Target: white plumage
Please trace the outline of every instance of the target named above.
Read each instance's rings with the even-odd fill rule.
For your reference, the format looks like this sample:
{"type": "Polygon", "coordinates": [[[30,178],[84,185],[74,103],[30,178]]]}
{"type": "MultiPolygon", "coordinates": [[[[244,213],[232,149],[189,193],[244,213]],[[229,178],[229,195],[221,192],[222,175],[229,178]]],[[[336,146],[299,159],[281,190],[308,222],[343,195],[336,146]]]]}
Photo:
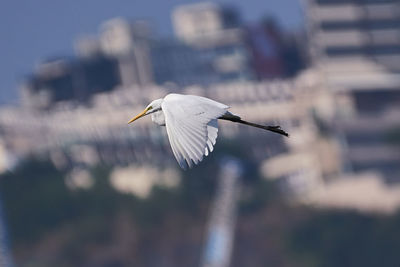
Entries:
{"type": "Polygon", "coordinates": [[[229,106],[201,96],[174,94],[169,94],[162,99],[158,99],[153,101],[146,107],[144,111],[132,119],[130,123],[143,116],[152,114],[152,121],[161,126],[166,126],[169,141],[174,155],[180,166],[185,169],[201,162],[204,156],[208,156],[213,150],[218,134],[218,124],[217,119],[223,119],[241,123],[277,132],[281,131],[278,126],[263,126],[243,121],[240,117],[232,114],[228,110],[229,106]],[[271,129],[266,127],[272,127],[271,129]]]}
{"type": "Polygon", "coordinates": [[[229,107],[225,105],[203,97],[188,95],[170,94],[165,97],[161,105],[165,118],[165,123],[169,140],[175,157],[182,168],[188,167],[191,168],[193,164],[197,164],[202,160],[204,155],[208,155],[212,151],[215,144],[218,132],[218,126],[217,119],[225,113],[229,107]]]}

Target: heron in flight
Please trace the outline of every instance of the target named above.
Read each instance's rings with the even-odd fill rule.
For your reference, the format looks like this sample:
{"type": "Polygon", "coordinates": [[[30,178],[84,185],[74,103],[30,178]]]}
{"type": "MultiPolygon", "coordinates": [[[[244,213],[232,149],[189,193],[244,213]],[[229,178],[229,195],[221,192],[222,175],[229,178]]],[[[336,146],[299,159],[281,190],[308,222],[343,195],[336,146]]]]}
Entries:
{"type": "Polygon", "coordinates": [[[218,132],[217,119],[226,120],[251,126],[274,132],[288,137],[289,135],[278,126],[265,126],[242,120],[239,116],[235,115],[228,111],[229,106],[201,96],[176,94],[169,94],[163,98],[154,100],[140,113],[129,121],[128,124],[144,116],[151,114],[152,121],[161,126],[165,126],[171,147],[174,155],[181,168],[185,169],[190,168],[202,161],[204,155],[206,156],[213,151],[213,146],[215,145],[218,132]]]}

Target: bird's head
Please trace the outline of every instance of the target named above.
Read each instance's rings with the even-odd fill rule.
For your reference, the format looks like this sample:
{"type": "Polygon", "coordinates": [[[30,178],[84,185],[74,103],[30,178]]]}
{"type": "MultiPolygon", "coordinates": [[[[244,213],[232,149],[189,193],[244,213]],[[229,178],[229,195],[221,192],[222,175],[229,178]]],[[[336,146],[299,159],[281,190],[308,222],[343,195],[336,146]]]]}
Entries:
{"type": "Polygon", "coordinates": [[[129,121],[128,124],[133,122],[138,119],[142,117],[153,113],[161,110],[161,105],[163,101],[163,99],[157,99],[153,101],[144,109],[144,110],[129,121]]]}

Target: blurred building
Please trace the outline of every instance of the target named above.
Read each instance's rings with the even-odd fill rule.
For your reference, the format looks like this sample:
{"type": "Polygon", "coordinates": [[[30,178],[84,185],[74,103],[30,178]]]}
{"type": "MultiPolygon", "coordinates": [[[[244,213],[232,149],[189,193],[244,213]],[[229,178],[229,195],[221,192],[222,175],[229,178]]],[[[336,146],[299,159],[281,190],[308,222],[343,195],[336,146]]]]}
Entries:
{"type": "Polygon", "coordinates": [[[249,53],[244,44],[239,42],[228,44],[221,46],[215,46],[202,48],[190,46],[177,40],[163,40],[154,43],[152,51],[152,56],[155,82],[161,85],[167,83],[173,83],[181,87],[193,85],[201,85],[205,86],[218,83],[229,82],[255,80],[254,72],[250,65],[249,53]]]}
{"type": "Polygon", "coordinates": [[[357,173],[368,171],[377,171],[388,182],[399,181],[400,173],[400,161],[398,133],[398,125],[400,125],[400,24],[399,1],[373,1],[309,0],[307,6],[309,27],[310,51],[313,60],[314,66],[320,70],[326,88],[331,91],[335,104],[335,116],[325,120],[326,125],[341,144],[342,155],[344,172],[357,173]]]}
{"type": "Polygon", "coordinates": [[[210,2],[205,2],[203,3],[193,4],[181,6],[178,7],[173,11],[172,18],[175,34],[181,40],[194,45],[203,45],[202,42],[223,42],[222,38],[217,38],[220,40],[216,40],[218,35],[227,33],[225,32],[231,29],[237,29],[242,26],[239,15],[236,9],[232,7],[223,6],[210,2]]]}
{"type": "MultiPolygon", "coordinates": [[[[172,14],[174,29],[177,38],[203,54],[202,59],[208,58],[209,60],[207,68],[210,73],[213,72],[218,82],[240,80],[260,80],[287,76],[290,72],[287,67],[289,64],[285,57],[285,52],[288,52],[282,33],[273,21],[266,21],[250,25],[243,24],[238,12],[235,8],[227,6],[223,6],[212,3],[202,3],[198,4],[188,5],[178,7],[172,14]]],[[[214,84],[216,79],[212,78],[214,84]]],[[[194,75],[198,72],[194,70],[194,75]]],[[[292,57],[290,61],[294,60],[292,57]]]]}
{"type": "Polygon", "coordinates": [[[251,64],[257,78],[261,80],[282,76],[287,76],[288,72],[285,65],[284,55],[286,47],[282,39],[281,33],[273,21],[269,21],[258,24],[251,25],[246,28],[247,32],[247,37],[252,59],[251,64]]]}
{"type": "MultiPolygon", "coordinates": [[[[34,111],[23,108],[10,107],[0,110],[0,129],[3,129],[1,136],[4,141],[4,147],[19,159],[31,155],[47,155],[59,168],[69,168],[69,166],[91,166],[101,163],[112,165],[143,164],[150,162],[158,166],[177,166],[164,129],[155,125],[148,119],[139,120],[132,128],[125,124],[133,114],[137,113],[152,100],[166,95],[172,90],[167,87],[149,86],[138,88],[133,86],[125,89],[94,95],[90,106],[76,105],[70,102],[60,102],[50,110],[34,111]]],[[[318,113],[331,114],[332,102],[329,94],[323,87],[318,75],[311,71],[294,79],[259,82],[239,82],[223,83],[209,87],[192,86],[182,89],[182,93],[201,95],[217,100],[232,106],[232,112],[239,114],[247,120],[262,124],[273,125],[280,125],[291,134],[291,138],[286,138],[255,129],[228,122],[220,122],[220,138],[235,140],[235,145],[243,145],[249,158],[262,165],[262,172],[265,177],[281,180],[290,193],[305,194],[323,183],[325,177],[339,174],[342,165],[338,158],[338,142],[320,135],[318,128],[310,110],[318,109],[318,113]]]]}
{"type": "Polygon", "coordinates": [[[311,32],[312,50],[312,54],[314,61],[335,61],[347,59],[356,60],[367,59],[382,65],[390,71],[400,71],[400,28],[399,1],[395,0],[384,1],[376,0],[342,1],[343,0],[308,0],[308,5],[309,31],[311,32]]]}
{"type": "Polygon", "coordinates": [[[120,18],[107,21],[101,26],[100,41],[101,48],[104,54],[117,59],[122,86],[128,86],[133,84],[140,85],[146,85],[153,82],[152,68],[150,56],[150,39],[152,36],[150,26],[146,21],[138,21],[131,23],[120,18]]]}
{"type": "Polygon", "coordinates": [[[173,11],[172,18],[174,30],[177,40],[172,41],[164,40],[159,41],[155,46],[153,56],[155,73],[155,79],[158,84],[162,84],[169,81],[181,86],[196,85],[207,85],[229,81],[250,80],[255,80],[255,75],[251,65],[251,56],[248,49],[245,32],[240,22],[240,18],[236,9],[211,3],[196,4],[180,6],[173,11]]]}
{"type": "MultiPolygon", "coordinates": [[[[399,124],[399,114],[394,108],[391,112],[362,114],[355,112],[354,98],[348,92],[338,91],[329,86],[323,72],[311,68],[294,79],[290,79],[260,82],[244,82],[224,83],[210,87],[193,86],[182,89],[182,93],[202,95],[230,105],[233,113],[241,114],[247,120],[262,124],[273,125],[280,125],[290,133],[290,138],[286,138],[229,122],[220,122],[220,140],[234,140],[235,146],[243,146],[247,157],[260,164],[260,170],[265,178],[278,180],[289,195],[301,200],[307,200],[316,192],[328,192],[332,181],[359,177],[372,177],[363,173],[373,170],[375,179],[395,180],[398,175],[398,151],[399,144],[385,145],[386,132],[399,124]],[[382,115],[390,115],[383,119],[382,115]]],[[[152,100],[163,96],[172,91],[169,87],[149,86],[142,88],[132,87],[94,95],[90,106],[64,102],[57,103],[51,110],[33,110],[17,107],[5,107],[0,110],[0,129],[4,148],[18,159],[22,159],[29,155],[46,155],[58,168],[67,169],[77,165],[83,168],[103,163],[114,166],[155,164],[160,167],[177,166],[164,129],[155,125],[148,119],[138,120],[132,128],[125,124],[132,115],[137,113],[152,100]]],[[[372,190],[378,189],[386,193],[386,184],[374,183],[368,187],[372,190]]],[[[344,206],[370,201],[352,197],[344,206]]],[[[387,209],[392,211],[397,206],[396,202],[387,209]]],[[[337,199],[335,194],[329,201],[330,204],[337,199]]],[[[352,192],[349,187],[345,187],[345,192],[352,192]]],[[[390,135],[396,138],[396,131],[390,135]]],[[[318,196],[316,202],[321,199],[322,194],[318,196]]]]}
{"type": "Polygon", "coordinates": [[[178,6],[173,12],[172,19],[176,38],[160,38],[154,35],[149,23],[145,21],[137,21],[131,22],[118,17],[101,24],[99,36],[84,36],[77,40],[75,47],[77,58],[60,58],[47,61],[39,65],[34,73],[21,85],[21,92],[24,105],[36,108],[48,108],[57,102],[74,100],[80,102],[89,100],[94,94],[123,87],[128,88],[132,86],[146,87],[155,84],[161,85],[172,84],[179,88],[194,85],[208,86],[215,83],[260,80],[287,76],[296,72],[299,68],[291,69],[300,58],[286,56],[290,50],[279,29],[271,22],[247,26],[242,23],[238,12],[235,8],[209,3],[178,6]]]}
{"type": "Polygon", "coordinates": [[[35,108],[48,108],[56,102],[65,101],[78,101],[85,102],[95,93],[110,91],[121,82],[117,70],[117,62],[112,58],[100,56],[95,57],[75,59],[62,58],[48,61],[39,65],[35,73],[22,84],[21,88],[21,99],[24,106],[35,108]]]}

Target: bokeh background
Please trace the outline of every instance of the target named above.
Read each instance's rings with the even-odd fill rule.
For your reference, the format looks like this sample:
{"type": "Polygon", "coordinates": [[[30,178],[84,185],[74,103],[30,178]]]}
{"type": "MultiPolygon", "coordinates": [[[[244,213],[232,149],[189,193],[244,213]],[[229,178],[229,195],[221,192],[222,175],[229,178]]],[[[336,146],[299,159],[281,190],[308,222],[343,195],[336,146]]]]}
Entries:
{"type": "Polygon", "coordinates": [[[0,266],[97,266],[117,267],[128,266],[170,267],[203,266],[297,266],[400,266],[400,232],[400,0],[212,1],[80,1],[58,2],[47,0],[33,2],[4,0],[0,12],[0,210],[0,266]],[[192,170],[180,170],[174,158],[164,128],[154,125],[147,116],[128,126],[127,121],[153,100],[172,92],[206,96],[231,106],[231,111],[250,121],[263,124],[280,125],[291,134],[289,138],[227,122],[220,122],[219,138],[214,151],[192,170]]]}

